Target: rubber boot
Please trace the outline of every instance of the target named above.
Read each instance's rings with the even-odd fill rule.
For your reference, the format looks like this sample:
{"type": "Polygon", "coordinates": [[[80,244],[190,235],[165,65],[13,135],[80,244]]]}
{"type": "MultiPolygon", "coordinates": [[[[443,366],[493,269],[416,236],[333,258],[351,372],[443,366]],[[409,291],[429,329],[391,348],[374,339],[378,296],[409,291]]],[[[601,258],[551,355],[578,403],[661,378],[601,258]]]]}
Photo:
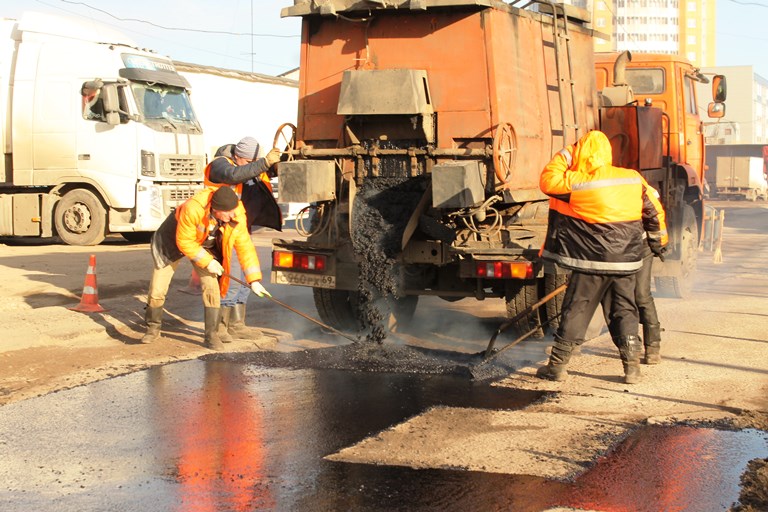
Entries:
{"type": "Polygon", "coordinates": [[[555,336],[555,342],[552,347],[548,364],[537,369],[536,376],[540,378],[556,381],[564,381],[567,376],[566,367],[569,361],[575,345],[574,343],[561,340],[555,336]]]}
{"type": "Polygon", "coordinates": [[[642,343],[639,337],[635,335],[627,335],[614,338],[614,343],[618,346],[625,373],[624,382],[628,384],[634,384],[640,381],[640,360],[642,353],[642,343]]]}
{"type": "Polygon", "coordinates": [[[650,365],[661,364],[660,348],[661,338],[660,334],[662,330],[660,324],[652,324],[650,325],[643,325],[643,340],[645,348],[645,356],[643,360],[644,364],[650,365]]]}
{"type": "Polygon", "coordinates": [[[219,351],[225,348],[218,334],[219,326],[221,322],[221,308],[209,307],[204,307],[204,326],[205,324],[204,344],[208,349],[219,351]]]}
{"type": "Polygon", "coordinates": [[[264,337],[263,333],[258,329],[246,326],[245,324],[246,312],[246,303],[241,304],[239,303],[234,306],[228,325],[228,332],[235,339],[240,340],[255,341],[264,337]]]}
{"type": "Polygon", "coordinates": [[[146,307],[145,318],[147,326],[147,330],[140,341],[143,344],[148,344],[158,340],[161,336],[161,330],[163,307],[146,307]]]}
{"type": "Polygon", "coordinates": [[[222,343],[229,343],[233,342],[233,337],[229,333],[229,326],[231,321],[233,310],[233,306],[221,306],[221,321],[217,332],[220,339],[222,343]]]}

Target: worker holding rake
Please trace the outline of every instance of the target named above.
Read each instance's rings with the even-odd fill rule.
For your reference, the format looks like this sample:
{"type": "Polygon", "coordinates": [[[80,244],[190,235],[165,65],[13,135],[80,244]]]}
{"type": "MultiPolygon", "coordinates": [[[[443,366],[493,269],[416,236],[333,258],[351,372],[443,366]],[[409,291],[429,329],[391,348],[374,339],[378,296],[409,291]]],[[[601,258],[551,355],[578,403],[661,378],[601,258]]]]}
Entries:
{"type": "Polygon", "coordinates": [[[613,166],[611,145],[606,135],[599,131],[590,131],[575,144],[558,152],[544,169],[540,177],[540,189],[551,198],[547,235],[542,252],[542,257],[572,271],[562,308],[562,319],[558,328],[548,364],[538,369],[537,376],[558,381],[564,380],[567,374],[566,367],[574,349],[582,344],[589,324],[599,304],[603,303],[605,317],[614,343],[617,347],[624,367],[624,381],[630,385],[640,380],[639,365],[643,347],[638,335],[639,319],[635,296],[636,274],[641,268],[646,233],[658,248],[664,247],[668,240],[661,206],[651,188],[637,171],[613,166]]]}
{"type": "Polygon", "coordinates": [[[160,337],[163,307],[171,279],[183,257],[188,257],[200,278],[204,308],[205,333],[204,346],[214,350],[223,350],[223,342],[218,333],[221,317],[221,299],[227,292],[232,264],[232,258],[235,254],[243,270],[248,284],[253,292],[260,296],[269,295],[260,282],[262,275],[257,254],[248,232],[245,210],[234,190],[229,187],[209,187],[187,200],[172,214],[164,222],[153,236],[151,244],[153,258],[155,263],[148,294],[146,315],[147,331],[140,342],[151,343],[160,337]]]}

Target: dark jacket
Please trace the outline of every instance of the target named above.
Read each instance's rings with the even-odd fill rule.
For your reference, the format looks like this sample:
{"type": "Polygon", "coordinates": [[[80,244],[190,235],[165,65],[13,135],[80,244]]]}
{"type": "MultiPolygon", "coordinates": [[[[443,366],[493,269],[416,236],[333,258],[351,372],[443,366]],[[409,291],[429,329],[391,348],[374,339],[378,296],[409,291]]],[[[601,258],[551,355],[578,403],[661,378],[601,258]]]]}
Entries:
{"type": "Polygon", "coordinates": [[[260,158],[246,165],[238,166],[234,164],[234,143],[219,147],[214,158],[205,169],[206,185],[219,186],[226,184],[234,187],[245,207],[249,228],[256,226],[262,226],[274,229],[278,231],[282,231],[282,213],[269,185],[268,169],[265,158],[260,158]]]}

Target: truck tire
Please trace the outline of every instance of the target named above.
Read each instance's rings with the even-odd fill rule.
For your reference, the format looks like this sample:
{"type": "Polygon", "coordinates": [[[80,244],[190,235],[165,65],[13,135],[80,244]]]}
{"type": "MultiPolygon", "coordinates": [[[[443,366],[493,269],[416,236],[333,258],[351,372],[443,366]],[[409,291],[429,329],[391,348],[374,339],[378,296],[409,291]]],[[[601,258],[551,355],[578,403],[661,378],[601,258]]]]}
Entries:
{"type": "Polygon", "coordinates": [[[698,235],[698,227],[692,207],[686,205],[683,214],[683,223],[681,231],[681,238],[680,259],[675,262],[668,262],[679,265],[675,270],[675,275],[655,277],[656,292],[659,296],[677,298],[688,298],[691,294],[697,257],[698,235]]]}
{"type": "Polygon", "coordinates": [[[319,288],[313,288],[313,295],[315,306],[322,321],[327,324],[339,330],[356,332],[360,330],[359,308],[357,292],[342,290],[319,288]]]}
{"type": "MultiPolygon", "coordinates": [[[[560,321],[560,316],[565,295],[565,293],[560,293],[545,303],[544,307],[539,308],[541,320],[543,326],[546,332],[555,333],[559,327],[560,321]]],[[[568,274],[545,274],[543,281],[543,292],[541,296],[543,297],[552,292],[567,282],[568,278],[568,274]]]]}
{"type": "MultiPolygon", "coordinates": [[[[507,316],[508,319],[512,319],[530,306],[534,305],[539,299],[537,282],[534,280],[508,280],[505,284],[505,297],[507,316]]],[[[539,312],[535,311],[514,322],[513,326],[520,336],[534,329],[534,331],[531,337],[540,338],[544,336],[544,332],[539,319],[539,312]]]]}
{"type": "Polygon", "coordinates": [[[84,246],[98,245],[106,238],[106,209],[98,197],[90,191],[85,189],[75,189],[66,193],[57,203],[54,215],[54,222],[57,234],[63,242],[69,245],[84,246]]]}

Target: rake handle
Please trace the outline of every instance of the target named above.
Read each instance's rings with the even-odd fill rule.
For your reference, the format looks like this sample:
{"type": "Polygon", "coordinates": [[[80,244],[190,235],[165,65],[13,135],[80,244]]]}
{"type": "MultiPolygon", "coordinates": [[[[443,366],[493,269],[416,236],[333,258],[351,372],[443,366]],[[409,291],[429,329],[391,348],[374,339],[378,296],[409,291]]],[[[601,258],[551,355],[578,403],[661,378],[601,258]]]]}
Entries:
{"type": "MultiPolygon", "coordinates": [[[[353,342],[357,342],[358,340],[308,315],[269,295],[265,295],[268,299],[282,307],[324,328],[353,342]]],[[[250,285],[241,279],[225,273],[224,275],[228,277],[232,280],[250,289],[250,285]]],[[[256,293],[251,290],[252,293],[256,293]]]]}

